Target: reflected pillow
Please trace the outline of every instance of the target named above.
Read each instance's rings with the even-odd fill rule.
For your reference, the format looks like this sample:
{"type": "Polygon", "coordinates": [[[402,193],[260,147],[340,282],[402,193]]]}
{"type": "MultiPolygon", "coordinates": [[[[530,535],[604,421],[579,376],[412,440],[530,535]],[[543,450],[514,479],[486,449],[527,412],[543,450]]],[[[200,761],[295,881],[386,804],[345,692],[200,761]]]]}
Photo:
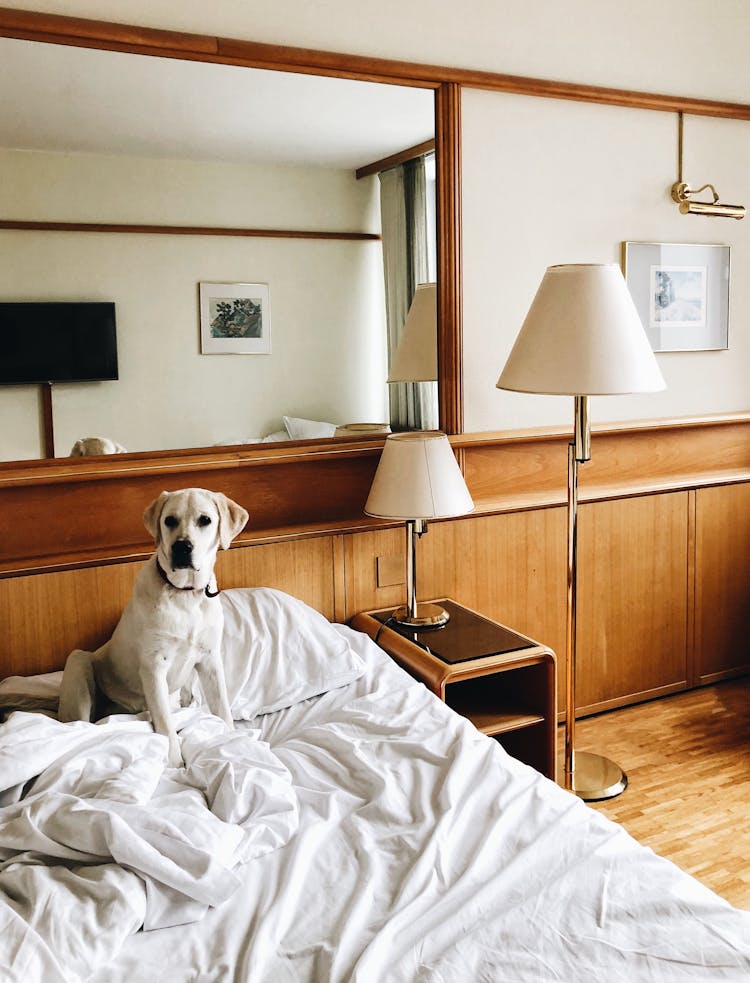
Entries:
{"type": "Polygon", "coordinates": [[[336,424],[299,418],[295,418],[284,416],[283,420],[290,439],[295,440],[323,438],[333,437],[336,429],[336,424]]]}
{"type": "Polygon", "coordinates": [[[233,718],[248,720],[260,714],[270,713],[345,685],[359,678],[366,671],[363,661],[350,647],[346,640],[326,618],[303,602],[281,591],[268,588],[236,588],[222,591],[220,595],[224,613],[222,653],[228,693],[233,718]]]}
{"type": "Polygon", "coordinates": [[[266,443],[271,442],[275,442],[288,441],[290,438],[286,429],[277,431],[271,433],[262,438],[262,442],[266,443]]]}

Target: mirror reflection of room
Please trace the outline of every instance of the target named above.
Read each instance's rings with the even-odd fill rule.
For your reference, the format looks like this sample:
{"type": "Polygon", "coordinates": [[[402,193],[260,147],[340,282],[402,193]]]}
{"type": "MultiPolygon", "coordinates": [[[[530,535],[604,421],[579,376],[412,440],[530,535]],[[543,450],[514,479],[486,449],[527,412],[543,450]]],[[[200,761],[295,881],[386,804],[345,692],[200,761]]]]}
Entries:
{"type": "Polygon", "coordinates": [[[437,382],[386,382],[418,284],[435,281],[434,93],[428,90],[1,39],[0,82],[7,97],[0,105],[0,305],[12,303],[115,304],[118,376],[54,382],[43,397],[39,378],[0,384],[0,461],[326,438],[437,426],[437,382]],[[205,344],[212,327],[201,314],[200,284],[237,296],[236,288],[264,288],[264,353],[219,352],[205,344]]]}

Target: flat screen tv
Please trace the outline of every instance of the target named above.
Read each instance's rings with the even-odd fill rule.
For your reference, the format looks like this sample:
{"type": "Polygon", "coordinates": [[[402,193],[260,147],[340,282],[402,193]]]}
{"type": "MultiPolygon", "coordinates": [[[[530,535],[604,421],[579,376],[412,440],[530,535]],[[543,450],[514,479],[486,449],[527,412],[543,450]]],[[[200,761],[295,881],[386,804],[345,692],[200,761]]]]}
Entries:
{"type": "Polygon", "coordinates": [[[11,385],[54,382],[71,382],[116,380],[118,376],[115,311],[115,303],[108,302],[0,302],[0,385],[11,385]]]}

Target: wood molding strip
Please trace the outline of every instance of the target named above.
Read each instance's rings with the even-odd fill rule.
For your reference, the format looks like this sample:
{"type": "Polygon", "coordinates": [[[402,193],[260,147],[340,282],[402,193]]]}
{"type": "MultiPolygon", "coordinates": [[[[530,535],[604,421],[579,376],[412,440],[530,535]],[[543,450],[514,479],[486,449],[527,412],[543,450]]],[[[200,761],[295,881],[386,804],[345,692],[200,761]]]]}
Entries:
{"type": "Polygon", "coordinates": [[[349,232],[221,227],[153,225],[32,221],[0,220],[0,230],[73,232],[178,235],[297,239],[373,241],[379,241],[382,237],[377,233],[349,232]]]}
{"type": "Polygon", "coordinates": [[[460,286],[462,281],[461,168],[461,95],[460,86],[450,83],[441,85],[436,94],[436,173],[437,221],[438,311],[441,318],[438,334],[442,342],[438,348],[438,377],[439,425],[446,432],[452,434],[462,433],[464,424],[463,403],[463,374],[462,297],[460,286]]]}
{"type": "Polygon", "coordinates": [[[372,57],[147,28],[123,24],[0,7],[0,36],[62,44],[118,50],[134,53],[359,79],[404,85],[413,85],[437,88],[444,83],[529,96],[560,99],[666,112],[750,120],[749,104],[598,86],[462,68],[415,63],[372,57]]]}
{"type": "Polygon", "coordinates": [[[0,32],[2,36],[53,43],[86,46],[86,42],[95,42],[97,46],[117,45],[129,50],[137,48],[151,48],[155,54],[166,52],[182,52],[186,58],[193,54],[216,54],[218,50],[218,39],[208,35],[169,31],[111,22],[4,7],[0,7],[0,32]]]}
{"type": "Polygon", "coordinates": [[[358,168],[355,172],[355,178],[359,180],[381,172],[390,168],[425,155],[435,150],[435,140],[431,139],[397,153],[358,168]]]}

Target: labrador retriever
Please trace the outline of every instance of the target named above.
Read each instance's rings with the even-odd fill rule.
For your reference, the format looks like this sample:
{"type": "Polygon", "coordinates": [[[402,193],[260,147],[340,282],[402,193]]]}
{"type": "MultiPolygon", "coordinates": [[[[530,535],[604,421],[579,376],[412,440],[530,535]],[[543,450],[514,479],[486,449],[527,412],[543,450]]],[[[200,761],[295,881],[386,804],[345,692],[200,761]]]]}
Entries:
{"type": "Polygon", "coordinates": [[[70,456],[99,456],[103,455],[127,453],[127,449],[122,445],[106,437],[86,437],[76,441],[70,451],[70,456]]]}
{"type": "Polygon", "coordinates": [[[182,763],[179,741],[171,717],[171,709],[179,705],[180,690],[188,686],[196,672],[210,711],[233,727],[220,653],[223,617],[213,570],[218,548],[226,549],[248,520],[247,511],[224,495],[198,488],[190,488],[161,494],[144,510],[144,524],[156,541],[157,551],[137,575],[132,595],[110,639],[94,653],[75,650],[67,658],[61,686],[58,716],[61,721],[91,720],[98,694],[129,712],[149,711],[154,730],[169,739],[169,764],[178,768],[182,763]]]}

